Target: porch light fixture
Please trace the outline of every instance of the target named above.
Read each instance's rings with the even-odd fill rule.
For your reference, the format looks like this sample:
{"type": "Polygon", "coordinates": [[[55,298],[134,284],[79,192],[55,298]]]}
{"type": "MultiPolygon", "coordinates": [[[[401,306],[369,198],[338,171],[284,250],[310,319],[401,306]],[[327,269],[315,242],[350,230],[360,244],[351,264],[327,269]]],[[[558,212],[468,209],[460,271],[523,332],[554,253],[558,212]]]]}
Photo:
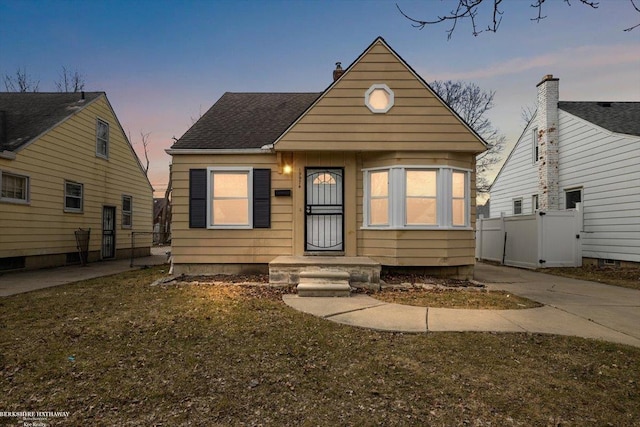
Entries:
{"type": "Polygon", "coordinates": [[[293,153],[287,152],[283,153],[278,151],[277,155],[278,171],[279,174],[283,174],[288,175],[292,173],[293,153]]]}
{"type": "Polygon", "coordinates": [[[385,84],[374,84],[365,92],[365,104],[372,113],[386,113],[394,106],[394,92],[385,84]]]}

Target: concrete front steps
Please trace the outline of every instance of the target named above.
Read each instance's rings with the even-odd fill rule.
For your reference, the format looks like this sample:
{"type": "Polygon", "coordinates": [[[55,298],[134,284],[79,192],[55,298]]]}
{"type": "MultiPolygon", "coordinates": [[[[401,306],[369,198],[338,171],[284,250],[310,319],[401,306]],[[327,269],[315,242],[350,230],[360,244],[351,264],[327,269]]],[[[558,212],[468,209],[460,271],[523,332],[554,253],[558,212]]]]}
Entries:
{"type": "Polygon", "coordinates": [[[320,256],[280,256],[269,263],[269,274],[271,286],[296,287],[300,296],[349,296],[352,288],[359,288],[380,289],[380,264],[366,257],[320,256]]]}
{"type": "Polygon", "coordinates": [[[320,269],[318,270],[304,270],[299,273],[299,282],[296,289],[299,296],[304,297],[346,297],[350,296],[351,288],[349,281],[350,276],[348,272],[337,270],[320,269]]]}

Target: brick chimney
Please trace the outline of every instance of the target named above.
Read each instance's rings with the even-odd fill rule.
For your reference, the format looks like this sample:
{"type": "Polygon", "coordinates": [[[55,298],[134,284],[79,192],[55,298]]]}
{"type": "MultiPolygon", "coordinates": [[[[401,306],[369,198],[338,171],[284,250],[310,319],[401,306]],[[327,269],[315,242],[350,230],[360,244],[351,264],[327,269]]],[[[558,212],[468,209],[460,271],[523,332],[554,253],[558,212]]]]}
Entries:
{"type": "Polygon", "coordinates": [[[542,81],[538,83],[536,124],[539,136],[538,189],[539,209],[544,211],[559,210],[559,173],[558,164],[559,160],[558,143],[558,131],[559,117],[558,113],[559,91],[559,79],[550,74],[543,77],[542,81]]]}
{"type": "Polygon", "coordinates": [[[335,81],[342,76],[343,73],[344,75],[344,71],[341,66],[341,62],[336,62],[336,68],[333,72],[333,81],[335,81]]]}

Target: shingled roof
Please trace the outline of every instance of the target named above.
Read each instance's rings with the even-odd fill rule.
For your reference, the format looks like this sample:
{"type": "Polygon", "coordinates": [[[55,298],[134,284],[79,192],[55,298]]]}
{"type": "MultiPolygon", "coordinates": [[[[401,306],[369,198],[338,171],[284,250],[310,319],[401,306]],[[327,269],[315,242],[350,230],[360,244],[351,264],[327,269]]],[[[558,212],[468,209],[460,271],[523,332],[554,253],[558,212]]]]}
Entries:
{"type": "Polygon", "coordinates": [[[579,102],[559,101],[558,108],[599,126],[612,132],[640,136],[640,102],[579,102]]]}
{"type": "Polygon", "coordinates": [[[84,100],[82,93],[39,93],[1,92],[0,97],[0,151],[15,151],[54,126],[75,113],[92,101],[105,93],[103,92],[84,92],[84,100]]]}
{"type": "Polygon", "coordinates": [[[260,148],[267,144],[272,144],[322,93],[234,93],[226,92],[170,149],[241,149],[260,148]]]}

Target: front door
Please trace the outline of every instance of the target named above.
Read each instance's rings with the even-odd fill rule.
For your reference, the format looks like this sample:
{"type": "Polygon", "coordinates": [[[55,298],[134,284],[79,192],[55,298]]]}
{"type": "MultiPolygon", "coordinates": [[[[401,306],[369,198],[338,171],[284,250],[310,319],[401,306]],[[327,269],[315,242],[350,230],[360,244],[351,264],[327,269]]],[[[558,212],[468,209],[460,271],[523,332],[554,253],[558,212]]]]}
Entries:
{"type": "Polygon", "coordinates": [[[343,178],[344,172],[342,168],[306,168],[306,215],[305,238],[305,251],[344,251],[343,233],[344,229],[343,178]]]}
{"type": "Polygon", "coordinates": [[[102,258],[111,258],[115,257],[115,222],[116,208],[111,206],[103,206],[103,212],[102,253],[102,258]]]}

